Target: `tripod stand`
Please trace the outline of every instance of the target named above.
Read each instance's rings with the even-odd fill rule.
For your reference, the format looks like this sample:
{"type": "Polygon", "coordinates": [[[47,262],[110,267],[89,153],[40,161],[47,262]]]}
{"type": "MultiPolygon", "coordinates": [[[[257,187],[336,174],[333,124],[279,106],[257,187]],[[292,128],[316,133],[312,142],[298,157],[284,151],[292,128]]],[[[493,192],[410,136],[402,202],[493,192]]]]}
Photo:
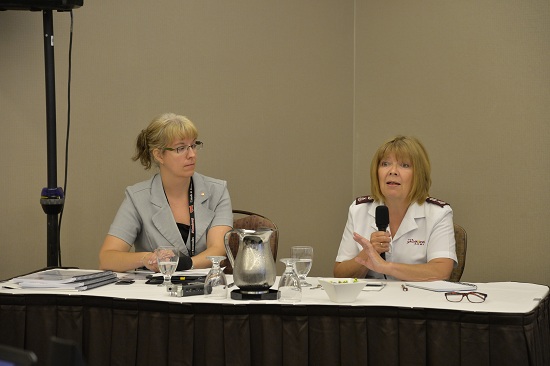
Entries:
{"type": "Polygon", "coordinates": [[[45,65],[46,97],[46,116],[47,128],[46,132],[47,142],[47,180],[48,186],[42,189],[40,202],[44,211],[47,215],[47,267],[60,265],[59,251],[60,247],[59,219],[59,215],[63,209],[64,203],[64,193],[62,188],[57,186],[57,156],[56,133],[56,114],[55,81],[54,46],[53,27],[53,14],[51,9],[43,10],[44,47],[45,65]]]}

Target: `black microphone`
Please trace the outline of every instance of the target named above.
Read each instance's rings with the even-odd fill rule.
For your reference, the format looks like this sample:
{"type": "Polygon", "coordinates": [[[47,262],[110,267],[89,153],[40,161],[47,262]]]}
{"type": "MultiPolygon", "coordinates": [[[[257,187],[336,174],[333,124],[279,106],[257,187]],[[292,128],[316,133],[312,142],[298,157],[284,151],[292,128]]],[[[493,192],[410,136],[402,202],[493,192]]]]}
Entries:
{"type": "MultiPolygon", "coordinates": [[[[375,222],[378,229],[378,231],[382,231],[384,232],[386,231],[388,226],[389,226],[389,211],[387,206],[383,205],[376,207],[375,216],[375,222]]],[[[381,257],[385,260],[385,253],[381,253],[381,257]]]]}
{"type": "Polygon", "coordinates": [[[191,268],[193,264],[191,257],[188,256],[180,253],[179,258],[178,265],[176,270],[179,271],[181,271],[191,269],[191,268]]]}
{"type": "Polygon", "coordinates": [[[375,218],[375,222],[377,227],[379,231],[386,231],[388,226],[389,226],[389,211],[387,206],[383,205],[376,207],[375,218]]]}

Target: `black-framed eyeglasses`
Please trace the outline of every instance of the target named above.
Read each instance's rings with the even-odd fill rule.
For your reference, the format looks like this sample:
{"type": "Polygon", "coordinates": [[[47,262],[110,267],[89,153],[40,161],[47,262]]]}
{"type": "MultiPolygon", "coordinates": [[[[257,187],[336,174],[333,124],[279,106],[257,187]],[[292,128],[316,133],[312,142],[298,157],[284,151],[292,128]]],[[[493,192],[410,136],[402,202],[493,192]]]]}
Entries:
{"type": "Polygon", "coordinates": [[[469,302],[474,303],[480,303],[484,302],[488,295],[484,293],[476,292],[446,292],[445,295],[446,299],[451,302],[461,302],[465,296],[467,298],[469,302]]]}
{"type": "Polygon", "coordinates": [[[189,145],[184,145],[173,148],[166,147],[162,150],[175,151],[177,155],[178,154],[187,154],[190,148],[194,151],[201,150],[204,145],[204,143],[200,141],[195,141],[193,144],[189,145]]]}

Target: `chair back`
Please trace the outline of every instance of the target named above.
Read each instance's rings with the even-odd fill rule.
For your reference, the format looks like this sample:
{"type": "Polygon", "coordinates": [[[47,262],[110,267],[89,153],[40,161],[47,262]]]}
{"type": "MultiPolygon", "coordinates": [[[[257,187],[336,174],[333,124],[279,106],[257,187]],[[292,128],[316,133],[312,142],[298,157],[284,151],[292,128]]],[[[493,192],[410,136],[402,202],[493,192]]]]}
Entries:
{"type": "Polygon", "coordinates": [[[467,247],[467,235],[465,229],[459,225],[454,224],[454,230],[456,246],[456,253],[458,261],[457,267],[453,269],[450,277],[450,281],[455,282],[461,281],[460,280],[464,270],[466,257],[467,247]]]}
{"type": "Polygon", "coordinates": [[[37,365],[37,358],[34,352],[29,350],[25,350],[21,348],[0,344],[0,365],[28,366],[37,365]]]}
{"type": "MultiPolygon", "coordinates": [[[[233,210],[234,218],[233,229],[243,229],[256,230],[260,228],[268,228],[274,230],[270,238],[270,246],[274,261],[276,262],[277,256],[279,232],[276,224],[265,216],[252,212],[240,210],[233,210]]],[[[239,246],[239,239],[237,234],[232,234],[229,238],[229,246],[234,258],[237,257],[239,246]]],[[[226,266],[224,272],[228,274],[233,274],[233,269],[230,262],[227,259],[222,262],[222,267],[226,266]]]]}

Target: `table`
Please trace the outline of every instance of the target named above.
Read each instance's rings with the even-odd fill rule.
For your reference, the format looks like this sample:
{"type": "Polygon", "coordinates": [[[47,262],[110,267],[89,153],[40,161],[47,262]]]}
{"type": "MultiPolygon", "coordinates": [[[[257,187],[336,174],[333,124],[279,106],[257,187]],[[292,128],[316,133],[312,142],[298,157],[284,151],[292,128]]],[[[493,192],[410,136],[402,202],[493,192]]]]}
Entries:
{"type": "MultiPolygon", "coordinates": [[[[302,303],[295,305],[282,305],[275,301],[208,300],[201,296],[182,298],[169,297],[162,289],[139,280],[129,286],[110,285],[84,292],[0,289],[0,343],[33,350],[41,360],[47,358],[48,337],[53,336],[75,340],[79,344],[89,365],[352,365],[550,365],[550,309],[549,290],[547,286],[510,282],[477,284],[479,291],[489,294],[485,304],[448,303],[443,294],[412,288],[405,292],[401,290],[401,282],[391,282],[380,292],[362,292],[356,302],[347,304],[332,304],[322,289],[304,289],[302,303]]],[[[314,285],[317,279],[308,278],[314,285]]]]}

